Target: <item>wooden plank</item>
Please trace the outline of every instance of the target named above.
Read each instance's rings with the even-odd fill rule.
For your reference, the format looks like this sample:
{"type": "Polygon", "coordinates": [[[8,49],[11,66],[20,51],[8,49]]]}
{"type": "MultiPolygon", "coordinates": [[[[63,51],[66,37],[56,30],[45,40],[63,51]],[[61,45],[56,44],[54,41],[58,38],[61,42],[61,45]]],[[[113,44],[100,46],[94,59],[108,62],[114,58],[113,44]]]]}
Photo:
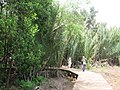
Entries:
{"type": "MultiPolygon", "coordinates": [[[[70,78],[71,80],[76,80],[78,78],[78,74],[71,70],[66,68],[46,68],[43,71],[46,71],[46,74],[49,71],[49,74],[52,74],[53,73],[55,75],[55,73],[57,74],[57,71],[61,71],[63,73],[66,78],[70,78]],[[54,72],[56,72],[54,73],[54,72]]],[[[49,75],[49,76],[51,76],[49,75]]]]}

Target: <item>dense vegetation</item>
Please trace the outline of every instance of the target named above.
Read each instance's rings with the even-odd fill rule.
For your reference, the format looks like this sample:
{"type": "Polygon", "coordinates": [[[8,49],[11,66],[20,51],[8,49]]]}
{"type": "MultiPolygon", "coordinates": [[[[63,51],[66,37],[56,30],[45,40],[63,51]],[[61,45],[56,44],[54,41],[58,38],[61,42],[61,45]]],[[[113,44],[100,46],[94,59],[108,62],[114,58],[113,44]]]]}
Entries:
{"type": "Polygon", "coordinates": [[[9,0],[5,3],[0,3],[1,7],[0,16],[0,86],[4,86],[9,87],[11,80],[21,81],[21,83],[27,83],[29,84],[34,81],[37,82],[37,80],[41,82],[41,77],[37,77],[37,71],[45,68],[46,67],[59,67],[63,65],[61,64],[66,64],[67,59],[72,56],[72,60],[77,67],[79,66],[76,62],[81,60],[82,55],[86,56],[89,69],[91,64],[91,58],[93,63],[97,60],[105,59],[109,59],[120,60],[120,29],[115,27],[108,29],[104,23],[96,23],[95,17],[97,12],[93,7],[88,7],[88,10],[82,6],[76,3],[70,3],[64,6],[61,6],[56,2],[52,0],[9,0]],[[12,75],[15,71],[17,75],[12,75]],[[14,72],[12,71],[14,68],[14,72]]]}

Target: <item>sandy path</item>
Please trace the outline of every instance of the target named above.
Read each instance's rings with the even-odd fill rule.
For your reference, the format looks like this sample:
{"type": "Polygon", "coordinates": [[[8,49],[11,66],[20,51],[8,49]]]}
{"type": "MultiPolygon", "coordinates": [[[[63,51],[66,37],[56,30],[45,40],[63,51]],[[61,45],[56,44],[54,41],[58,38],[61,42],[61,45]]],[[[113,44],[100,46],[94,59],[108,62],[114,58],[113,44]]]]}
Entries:
{"type": "Polygon", "coordinates": [[[103,77],[101,74],[89,71],[82,72],[82,71],[78,69],[68,68],[62,68],[70,71],[71,71],[79,75],[77,80],[76,80],[74,85],[73,90],[114,90],[112,88],[108,83],[103,77]]]}
{"type": "Polygon", "coordinates": [[[88,71],[83,72],[79,70],[75,69],[70,69],[75,72],[76,72],[79,76],[77,80],[75,82],[75,86],[74,84],[73,90],[114,90],[112,88],[108,83],[103,77],[102,75],[94,72],[88,71]]]}

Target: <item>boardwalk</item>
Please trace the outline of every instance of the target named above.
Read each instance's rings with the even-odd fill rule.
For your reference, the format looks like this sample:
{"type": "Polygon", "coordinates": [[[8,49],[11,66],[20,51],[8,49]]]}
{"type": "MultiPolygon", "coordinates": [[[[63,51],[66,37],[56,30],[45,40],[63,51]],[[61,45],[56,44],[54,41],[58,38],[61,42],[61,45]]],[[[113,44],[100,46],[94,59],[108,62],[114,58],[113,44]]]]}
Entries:
{"type": "Polygon", "coordinates": [[[69,68],[71,69],[67,69],[73,72],[78,74],[79,75],[77,80],[76,80],[74,85],[73,90],[114,90],[112,88],[103,77],[103,76],[97,73],[92,72],[88,71],[83,72],[77,69],[75,69],[69,68]]]}

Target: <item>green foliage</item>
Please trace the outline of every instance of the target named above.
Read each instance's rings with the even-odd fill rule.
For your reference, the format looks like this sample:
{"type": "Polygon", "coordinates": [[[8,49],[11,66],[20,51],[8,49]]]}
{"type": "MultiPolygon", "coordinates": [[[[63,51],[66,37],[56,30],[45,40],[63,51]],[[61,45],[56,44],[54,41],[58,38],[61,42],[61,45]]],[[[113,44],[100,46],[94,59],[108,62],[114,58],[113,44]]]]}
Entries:
{"type": "MultiPolygon", "coordinates": [[[[63,60],[67,60],[69,58],[67,57],[72,57],[73,62],[74,61],[80,61],[80,60],[83,54],[87,57],[87,65],[89,69],[90,67],[90,58],[93,57],[97,60],[99,59],[119,57],[120,55],[120,35],[119,28],[115,28],[107,29],[105,25],[106,24],[96,23],[95,17],[97,12],[93,7],[89,7],[89,11],[86,10],[86,8],[81,8],[83,7],[78,4],[73,2],[66,6],[61,7],[57,4],[59,3],[54,3],[53,0],[26,0],[17,0],[19,1],[13,0],[9,0],[0,13],[0,74],[1,72],[0,79],[0,83],[3,83],[11,81],[10,80],[8,73],[10,69],[8,71],[6,67],[11,68],[10,57],[15,61],[15,65],[14,66],[18,71],[19,77],[18,78],[22,80],[20,85],[24,88],[29,88],[33,87],[35,83],[39,84],[38,83],[43,81],[44,79],[43,77],[39,77],[35,79],[37,71],[46,67],[46,66],[50,67],[60,67],[62,64],[63,60]],[[3,67],[5,69],[2,71],[3,67]]],[[[18,80],[18,85],[20,84],[18,80]]]]}
{"type": "Polygon", "coordinates": [[[98,24],[97,27],[97,29],[91,30],[87,32],[86,43],[85,42],[86,47],[87,48],[85,48],[87,52],[86,51],[86,56],[87,54],[89,58],[88,59],[91,57],[93,57],[98,60],[103,59],[118,57],[120,53],[118,47],[119,49],[119,37],[120,39],[119,34],[119,28],[111,28],[109,31],[105,26],[105,24],[98,24]]]}
{"type": "Polygon", "coordinates": [[[46,81],[46,79],[42,76],[37,76],[39,77],[35,78],[31,81],[27,80],[28,81],[21,80],[21,81],[17,79],[15,82],[15,84],[17,87],[21,87],[22,90],[34,90],[32,89],[36,87],[34,86],[40,85],[46,81]]]}
{"type": "MultiPolygon", "coordinates": [[[[4,68],[8,67],[11,68],[11,63],[8,62],[10,56],[15,62],[15,66],[18,72],[21,79],[30,81],[36,76],[36,72],[41,69],[42,64],[41,55],[43,52],[41,51],[41,47],[45,45],[44,44],[37,41],[36,36],[38,32],[41,32],[42,27],[43,29],[42,31],[49,30],[53,26],[51,23],[52,20],[53,22],[54,17],[52,12],[54,12],[52,4],[52,0],[47,1],[39,0],[35,0],[34,2],[31,0],[32,1],[19,0],[21,1],[16,1],[16,3],[13,2],[15,1],[11,1],[7,2],[7,4],[4,8],[4,12],[0,13],[0,50],[1,48],[0,55],[0,60],[2,60],[2,64],[0,64],[0,68],[4,68]],[[39,22],[40,23],[45,26],[44,27],[40,26],[39,22]],[[46,20],[44,19],[47,18],[46,20]],[[48,22],[48,26],[47,24],[48,22]]],[[[3,70],[2,74],[5,75],[5,82],[8,81],[9,84],[9,80],[7,80],[7,77],[9,77],[3,70]]],[[[26,85],[27,83],[29,84],[31,82],[27,82],[26,85]]]]}
{"type": "Polygon", "coordinates": [[[74,6],[72,7],[67,6],[67,8],[62,8],[62,12],[60,14],[62,15],[60,21],[62,23],[66,25],[62,28],[64,29],[63,35],[65,35],[63,40],[65,40],[66,46],[66,48],[64,52],[67,53],[67,57],[71,56],[72,58],[73,59],[77,57],[80,57],[76,59],[78,59],[83,55],[85,55],[87,59],[87,65],[89,69],[91,66],[91,57],[94,57],[95,60],[97,60],[105,58],[111,58],[118,57],[120,53],[119,54],[119,49],[118,49],[120,45],[119,44],[119,28],[112,28],[109,30],[107,29],[105,24],[98,23],[97,24],[95,19],[97,11],[95,11],[94,7],[90,7],[89,10],[85,10],[85,8],[81,9],[76,6],[75,7],[73,3],[72,5],[74,6]],[[80,9],[80,12],[77,11],[80,9]]]}
{"type": "Polygon", "coordinates": [[[35,88],[35,83],[31,81],[23,81],[23,79],[20,83],[21,88],[24,90],[33,90],[34,86],[35,88]]]}
{"type": "Polygon", "coordinates": [[[38,77],[33,79],[33,83],[34,81],[36,85],[39,85],[45,82],[47,80],[42,76],[38,76],[38,77]]]}
{"type": "MultiPolygon", "coordinates": [[[[31,2],[18,2],[19,7],[18,8],[18,12],[16,14],[18,17],[17,23],[18,22],[17,28],[18,32],[17,33],[13,43],[14,47],[14,54],[13,52],[12,56],[16,63],[16,65],[19,71],[19,73],[23,75],[24,76],[24,80],[31,80],[32,78],[31,79],[31,74],[39,69],[40,69],[40,59],[41,53],[40,49],[41,45],[36,41],[35,34],[39,31],[38,29],[38,25],[33,22],[36,20],[36,13],[34,11],[34,7],[33,9],[34,4],[31,2]],[[24,3],[25,4],[27,5],[26,8],[23,8],[24,3]],[[20,14],[24,11],[26,12],[25,16],[24,14],[20,14]]],[[[34,74],[33,78],[35,76],[34,74]]]]}

